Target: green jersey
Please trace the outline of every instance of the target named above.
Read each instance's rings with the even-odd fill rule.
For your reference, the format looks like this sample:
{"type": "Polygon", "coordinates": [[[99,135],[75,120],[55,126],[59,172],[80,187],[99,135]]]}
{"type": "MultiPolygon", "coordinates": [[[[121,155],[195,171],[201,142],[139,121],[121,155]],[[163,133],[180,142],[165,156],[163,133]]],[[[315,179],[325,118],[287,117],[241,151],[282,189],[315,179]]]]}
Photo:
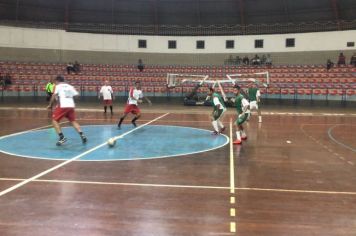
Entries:
{"type": "Polygon", "coordinates": [[[212,94],[213,104],[214,110],[223,109],[225,110],[226,108],[224,101],[220,94],[219,94],[215,92],[212,94]],[[218,105],[220,105],[220,108],[218,108],[218,105]]]}
{"type": "Polygon", "coordinates": [[[46,91],[50,93],[53,93],[54,88],[54,84],[52,83],[48,83],[46,86],[46,91]]]}
{"type": "Polygon", "coordinates": [[[257,101],[258,93],[259,89],[258,91],[258,88],[249,88],[248,90],[249,100],[252,101],[257,101]]]}

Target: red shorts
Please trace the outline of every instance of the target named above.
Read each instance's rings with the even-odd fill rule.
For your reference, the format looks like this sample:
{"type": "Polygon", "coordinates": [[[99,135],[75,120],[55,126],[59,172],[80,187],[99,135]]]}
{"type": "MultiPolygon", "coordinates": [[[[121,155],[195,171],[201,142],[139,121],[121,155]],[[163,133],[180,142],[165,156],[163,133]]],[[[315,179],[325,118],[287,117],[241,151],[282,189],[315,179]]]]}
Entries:
{"type": "Polygon", "coordinates": [[[54,111],[52,116],[53,120],[54,120],[58,122],[64,117],[66,117],[70,122],[75,121],[75,113],[74,108],[64,108],[56,107],[54,111]]]}
{"type": "Polygon", "coordinates": [[[106,106],[107,105],[111,106],[112,104],[112,100],[111,99],[109,100],[103,100],[103,104],[106,106]]]}
{"type": "Polygon", "coordinates": [[[126,114],[131,112],[131,113],[135,114],[140,113],[140,110],[137,105],[131,104],[126,104],[124,112],[126,114]]]}

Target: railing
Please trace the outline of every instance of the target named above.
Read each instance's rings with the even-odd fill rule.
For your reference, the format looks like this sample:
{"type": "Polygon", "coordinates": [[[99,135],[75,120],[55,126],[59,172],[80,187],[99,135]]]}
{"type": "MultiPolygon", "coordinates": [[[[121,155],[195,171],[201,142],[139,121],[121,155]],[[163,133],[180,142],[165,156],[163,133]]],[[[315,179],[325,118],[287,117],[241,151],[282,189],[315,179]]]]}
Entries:
{"type": "MultiPolygon", "coordinates": [[[[326,87],[315,87],[306,86],[302,87],[292,84],[284,86],[264,88],[261,89],[262,99],[292,100],[294,101],[303,100],[318,101],[322,100],[327,101],[334,101],[347,102],[351,101],[356,102],[356,90],[355,86],[346,88],[337,86],[325,88],[326,87]]],[[[7,97],[45,97],[46,93],[43,84],[22,84],[18,83],[5,87],[0,87],[1,100],[7,97]]],[[[147,86],[143,85],[143,91],[147,96],[164,98],[175,97],[183,97],[193,89],[193,87],[186,87],[182,86],[172,89],[168,89],[163,85],[159,85],[147,86]]],[[[82,97],[89,97],[98,96],[100,85],[90,85],[82,83],[84,84],[75,84],[74,86],[78,91],[82,97]]],[[[129,82],[120,86],[113,86],[115,97],[123,97],[128,96],[129,89],[131,85],[129,82]]],[[[235,96],[230,91],[226,91],[226,94],[231,97],[235,96]]],[[[200,95],[204,94],[204,91],[197,91],[200,95]]]]}

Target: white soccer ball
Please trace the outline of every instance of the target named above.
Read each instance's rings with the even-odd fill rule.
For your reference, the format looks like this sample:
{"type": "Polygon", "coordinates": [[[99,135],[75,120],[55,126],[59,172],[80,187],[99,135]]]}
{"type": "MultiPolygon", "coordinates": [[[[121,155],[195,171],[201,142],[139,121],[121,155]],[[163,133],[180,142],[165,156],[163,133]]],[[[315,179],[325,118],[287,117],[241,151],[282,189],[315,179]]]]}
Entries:
{"type": "Polygon", "coordinates": [[[110,138],[107,142],[108,146],[111,147],[115,146],[116,142],[117,141],[113,138],[110,138]]]}

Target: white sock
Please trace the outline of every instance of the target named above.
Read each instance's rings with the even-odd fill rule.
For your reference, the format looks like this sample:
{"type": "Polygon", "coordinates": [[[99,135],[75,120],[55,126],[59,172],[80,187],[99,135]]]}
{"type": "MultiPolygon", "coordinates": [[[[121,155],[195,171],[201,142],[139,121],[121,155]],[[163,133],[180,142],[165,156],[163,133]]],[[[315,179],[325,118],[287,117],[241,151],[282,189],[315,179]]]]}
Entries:
{"type": "Polygon", "coordinates": [[[220,128],[223,128],[224,127],[221,121],[219,120],[218,119],[217,123],[220,128]]]}
{"type": "Polygon", "coordinates": [[[219,132],[219,130],[218,126],[217,121],[213,121],[212,124],[214,128],[215,131],[218,132],[219,132]]]}
{"type": "Polygon", "coordinates": [[[259,116],[259,123],[263,122],[262,121],[262,116],[259,116]]]}
{"type": "Polygon", "coordinates": [[[238,141],[239,139],[241,141],[240,131],[236,131],[236,135],[238,141]]]}
{"type": "Polygon", "coordinates": [[[242,138],[246,138],[247,136],[245,132],[246,131],[241,131],[241,136],[242,138]]]}

